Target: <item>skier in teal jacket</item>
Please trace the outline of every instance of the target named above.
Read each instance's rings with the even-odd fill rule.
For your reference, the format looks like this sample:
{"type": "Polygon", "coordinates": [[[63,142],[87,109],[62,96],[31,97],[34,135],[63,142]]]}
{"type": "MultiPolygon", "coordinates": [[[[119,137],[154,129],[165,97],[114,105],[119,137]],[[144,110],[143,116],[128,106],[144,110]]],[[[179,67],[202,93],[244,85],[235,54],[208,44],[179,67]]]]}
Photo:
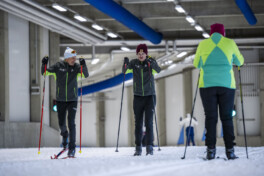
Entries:
{"type": "Polygon", "coordinates": [[[211,27],[211,37],[200,42],[196,52],[193,64],[195,67],[200,69],[200,74],[199,83],[200,93],[206,117],[205,121],[206,137],[205,145],[207,146],[207,159],[214,159],[216,151],[215,144],[216,146],[216,128],[218,117],[218,107],[219,105],[220,118],[222,122],[224,135],[224,139],[226,150],[226,155],[228,159],[235,159],[237,158],[234,152],[234,138],[235,140],[232,117],[232,110],[234,106],[234,98],[236,86],[233,69],[233,64],[240,66],[244,64],[244,59],[239,50],[235,42],[231,39],[225,37],[225,30],[223,24],[213,24],[211,27]]]}

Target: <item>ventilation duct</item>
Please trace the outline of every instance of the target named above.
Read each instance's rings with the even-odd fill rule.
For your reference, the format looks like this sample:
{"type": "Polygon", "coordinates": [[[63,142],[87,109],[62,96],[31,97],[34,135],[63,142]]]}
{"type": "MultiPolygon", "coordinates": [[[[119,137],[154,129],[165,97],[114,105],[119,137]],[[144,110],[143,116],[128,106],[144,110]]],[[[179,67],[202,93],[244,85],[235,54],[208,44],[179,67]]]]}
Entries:
{"type": "Polygon", "coordinates": [[[252,10],[246,0],[235,0],[235,1],[237,5],[240,9],[241,11],[244,15],[244,16],[250,25],[255,25],[257,22],[257,20],[252,10]]]}
{"type": "Polygon", "coordinates": [[[99,10],[115,19],[126,26],[134,31],[142,37],[150,41],[154,44],[158,44],[161,42],[162,38],[162,34],[155,31],[148,26],[124,8],[115,2],[111,0],[85,0],[85,1],[99,10]]]}

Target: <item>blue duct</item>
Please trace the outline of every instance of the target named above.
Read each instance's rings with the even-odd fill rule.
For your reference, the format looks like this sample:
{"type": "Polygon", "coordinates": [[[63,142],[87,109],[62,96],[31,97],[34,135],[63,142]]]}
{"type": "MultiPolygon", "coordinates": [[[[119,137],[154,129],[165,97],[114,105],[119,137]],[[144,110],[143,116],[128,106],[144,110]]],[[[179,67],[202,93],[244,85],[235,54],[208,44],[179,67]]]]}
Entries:
{"type": "Polygon", "coordinates": [[[246,0],[235,0],[235,1],[237,5],[240,9],[241,11],[244,15],[246,19],[250,25],[255,25],[257,22],[257,20],[253,12],[252,11],[252,10],[248,4],[246,0]]]}
{"type": "MultiPolygon", "coordinates": [[[[122,83],[123,81],[124,74],[120,74],[112,78],[102,81],[101,82],[86,86],[82,88],[82,94],[84,95],[93,93],[109,88],[116,86],[122,83]]],[[[131,73],[127,73],[125,79],[126,81],[131,79],[133,76],[133,74],[131,73]]],[[[80,88],[78,88],[78,96],[80,96],[80,88]]]]}
{"type": "Polygon", "coordinates": [[[155,31],[140,20],[124,8],[112,0],[83,0],[85,1],[104,13],[112,17],[118,21],[134,31],[142,37],[150,41],[154,44],[158,44],[161,42],[162,38],[162,34],[155,31]]]}

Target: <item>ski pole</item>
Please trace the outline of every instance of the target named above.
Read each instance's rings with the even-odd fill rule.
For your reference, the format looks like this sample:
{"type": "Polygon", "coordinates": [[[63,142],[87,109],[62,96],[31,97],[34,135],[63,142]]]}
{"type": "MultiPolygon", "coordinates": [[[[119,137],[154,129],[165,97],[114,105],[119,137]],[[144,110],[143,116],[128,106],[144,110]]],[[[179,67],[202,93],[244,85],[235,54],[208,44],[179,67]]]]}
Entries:
{"type": "Polygon", "coordinates": [[[45,91],[45,78],[46,74],[47,64],[45,64],[45,69],[43,77],[44,75],[43,93],[42,102],[42,106],[41,117],[40,130],[39,143],[38,150],[38,154],[40,154],[40,148],[41,140],[42,128],[43,114],[44,99],[45,91]]]}
{"type": "Polygon", "coordinates": [[[199,84],[200,72],[199,73],[197,83],[197,85],[195,95],[193,102],[191,114],[191,117],[189,125],[188,134],[185,146],[185,149],[183,157],[181,157],[181,159],[185,159],[186,152],[187,148],[188,140],[189,142],[190,132],[190,128],[193,116],[195,104],[197,95],[198,88],[199,84]]]}
{"type": "MultiPolygon", "coordinates": [[[[120,129],[121,119],[122,108],[123,100],[124,87],[125,79],[125,74],[124,72],[123,84],[122,89],[121,104],[120,112],[119,121],[118,134],[116,147],[116,151],[114,152],[118,152],[118,148],[119,138],[120,129]]],[[[125,64],[125,69],[126,71],[127,64],[125,64]]]]}
{"type": "Polygon", "coordinates": [[[83,71],[83,67],[81,64],[81,89],[80,104],[80,149],[79,153],[81,153],[81,143],[82,129],[82,77],[83,71]]]}
{"type": "Polygon", "coordinates": [[[248,158],[248,153],[247,146],[246,131],[245,122],[244,113],[243,98],[242,87],[241,82],[241,78],[240,67],[238,67],[239,79],[240,94],[241,101],[242,113],[243,123],[244,137],[246,150],[247,160],[248,158]]]}
{"type": "MultiPolygon", "coordinates": [[[[157,135],[158,147],[158,151],[161,151],[160,146],[159,140],[159,136],[157,124],[157,120],[155,107],[154,100],[154,95],[152,95],[153,107],[155,115],[155,119],[156,131],[157,135]]],[[[148,61],[149,72],[150,76],[150,81],[151,79],[150,64],[148,61]]]]}

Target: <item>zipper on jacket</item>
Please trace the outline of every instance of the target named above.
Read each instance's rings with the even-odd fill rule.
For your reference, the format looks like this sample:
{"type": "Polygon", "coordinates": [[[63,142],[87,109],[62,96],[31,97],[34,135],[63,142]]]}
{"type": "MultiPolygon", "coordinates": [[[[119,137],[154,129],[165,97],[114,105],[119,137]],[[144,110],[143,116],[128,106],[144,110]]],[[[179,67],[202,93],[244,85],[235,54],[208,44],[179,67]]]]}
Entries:
{"type": "Polygon", "coordinates": [[[68,73],[67,71],[66,78],[66,103],[67,101],[67,85],[68,77],[68,73]]]}
{"type": "Polygon", "coordinates": [[[59,86],[58,88],[58,97],[59,95],[59,86]]]}
{"type": "Polygon", "coordinates": [[[144,97],[144,87],[143,74],[143,69],[141,69],[142,82],[142,94],[144,97]]]}

